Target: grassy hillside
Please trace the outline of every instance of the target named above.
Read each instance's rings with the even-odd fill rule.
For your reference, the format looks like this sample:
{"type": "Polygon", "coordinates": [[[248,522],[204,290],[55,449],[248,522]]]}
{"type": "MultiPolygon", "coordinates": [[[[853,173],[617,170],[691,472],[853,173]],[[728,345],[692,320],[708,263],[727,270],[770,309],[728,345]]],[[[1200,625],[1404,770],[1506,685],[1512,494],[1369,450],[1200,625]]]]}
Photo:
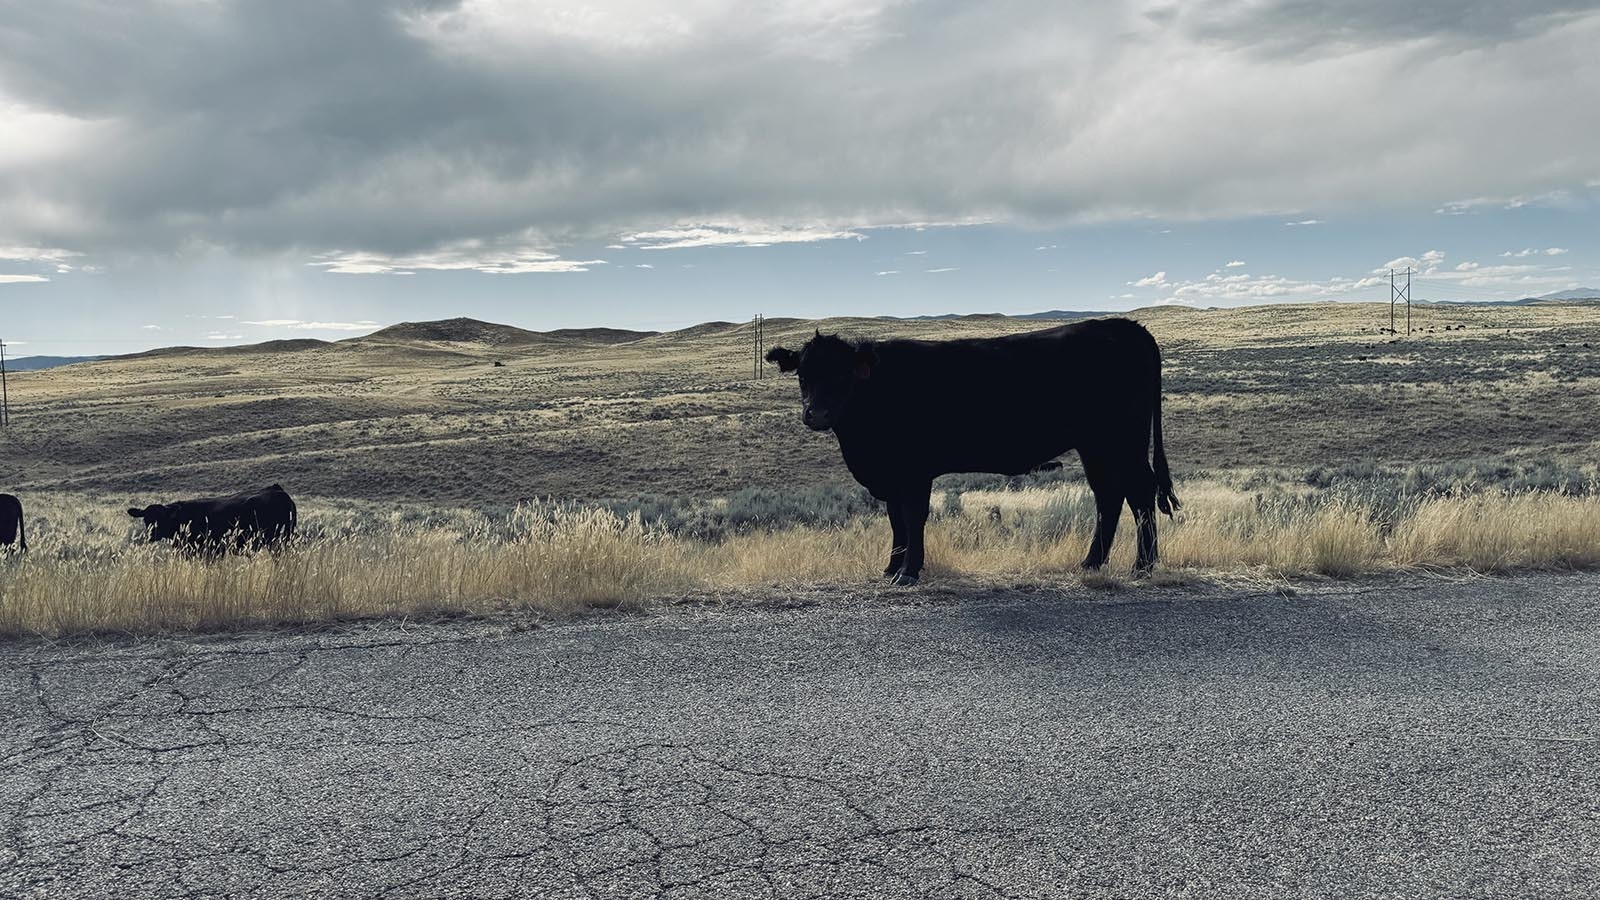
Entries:
{"type": "MultiPolygon", "coordinates": [[[[401,325],[346,342],[289,341],[243,348],[173,349],[13,376],[10,385],[13,427],[0,433],[0,491],[92,491],[132,499],[227,491],[279,481],[298,495],[475,504],[548,496],[588,500],[654,494],[719,497],[747,487],[798,487],[849,482],[832,438],[800,426],[793,378],[751,379],[751,326],[716,322],[663,334],[598,329],[543,333],[461,319],[401,325]]],[[[1404,464],[1470,459],[1595,459],[1600,440],[1592,410],[1600,407],[1600,304],[1553,304],[1488,308],[1418,307],[1412,337],[1386,335],[1387,308],[1369,304],[1320,304],[1211,311],[1159,307],[1133,313],[1155,333],[1166,353],[1166,436],[1176,474],[1258,467],[1298,469],[1371,462],[1404,464]]],[[[857,337],[1002,335],[1049,324],[990,315],[947,320],[767,319],[768,342],[796,345],[816,327],[857,337]]]]}

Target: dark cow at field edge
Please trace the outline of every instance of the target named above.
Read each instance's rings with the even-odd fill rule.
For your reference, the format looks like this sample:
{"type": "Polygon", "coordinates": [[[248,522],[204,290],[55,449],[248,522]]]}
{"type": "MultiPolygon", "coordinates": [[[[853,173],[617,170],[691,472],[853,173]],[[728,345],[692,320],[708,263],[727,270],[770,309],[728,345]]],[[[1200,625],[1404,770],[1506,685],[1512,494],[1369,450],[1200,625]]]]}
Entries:
{"type": "Polygon", "coordinates": [[[897,584],[914,584],[924,565],[924,532],[934,477],[953,472],[1025,474],[1076,448],[1097,506],[1097,528],[1082,566],[1097,570],[1110,554],[1123,501],[1131,508],[1138,531],[1137,572],[1147,572],[1157,560],[1156,508],[1169,515],[1178,507],[1164,449],[1161,424],[1161,355],[1154,337],[1141,325],[1125,318],[1083,321],[1041,331],[988,339],[851,341],[818,332],[797,352],[777,346],[766,355],[785,372],[798,371],[805,424],[816,431],[833,430],[850,473],[876,497],[886,503],[894,537],[886,574],[897,584]]]}
{"type": "Polygon", "coordinates": [[[15,544],[18,552],[25,552],[27,548],[22,506],[18,498],[8,494],[0,494],[0,547],[9,547],[15,544]]]}
{"type": "Polygon", "coordinates": [[[190,500],[128,509],[128,515],[143,521],[151,542],[172,540],[175,546],[203,552],[220,552],[278,546],[294,536],[297,525],[297,509],[289,494],[277,483],[257,492],[242,493],[227,497],[190,500]]]}

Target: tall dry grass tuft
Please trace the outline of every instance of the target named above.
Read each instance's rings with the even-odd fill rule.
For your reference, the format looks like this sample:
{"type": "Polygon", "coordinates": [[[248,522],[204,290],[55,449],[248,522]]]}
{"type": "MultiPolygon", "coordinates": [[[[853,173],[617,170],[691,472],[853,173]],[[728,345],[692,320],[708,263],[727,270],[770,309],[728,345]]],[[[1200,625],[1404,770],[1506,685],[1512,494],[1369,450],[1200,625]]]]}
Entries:
{"type": "Polygon", "coordinates": [[[1167,530],[1163,550],[1167,564],[1201,569],[1260,568],[1274,575],[1288,577],[1315,574],[1343,578],[1382,567],[1383,543],[1380,528],[1368,510],[1348,501],[1335,500],[1323,505],[1282,504],[1265,505],[1251,497],[1214,488],[1196,492],[1203,502],[1189,505],[1172,528],[1167,530]]]}
{"type": "Polygon", "coordinates": [[[1539,493],[1510,494],[1497,492],[1477,495],[1431,499],[1421,503],[1413,514],[1396,524],[1390,544],[1393,558],[1398,565],[1464,567],[1485,573],[1532,567],[1582,568],[1600,565],[1600,497],[1539,493]]]}
{"type": "MultiPolygon", "coordinates": [[[[0,556],[0,633],[185,630],[528,607],[559,612],[623,605],[693,591],[767,586],[779,591],[800,583],[872,584],[887,555],[890,531],[880,515],[829,526],[759,528],[710,541],[682,535],[638,515],[546,504],[525,505],[498,519],[474,511],[413,509],[353,514],[348,504],[309,502],[302,520],[319,523],[299,545],[284,551],[210,561],[175,554],[169,547],[137,544],[126,522],[86,497],[60,496],[36,503],[43,529],[28,558],[0,556]]],[[[1301,489],[1256,494],[1209,481],[1184,485],[1186,505],[1175,522],[1161,521],[1163,566],[1170,571],[1222,572],[1244,570],[1284,577],[1315,575],[1342,577],[1399,568],[1464,567],[1480,571],[1600,566],[1600,497],[1494,492],[1422,499],[1347,496],[1301,489]]],[[[1075,577],[1094,526],[1093,500],[1080,484],[1046,490],[973,491],[943,505],[928,527],[928,577],[961,576],[997,579],[1075,577]]],[[[1136,534],[1125,514],[1108,571],[1125,574],[1132,564],[1136,534]]]]}
{"type": "Polygon", "coordinates": [[[209,560],[178,554],[163,546],[136,546],[109,553],[41,554],[0,562],[0,632],[30,631],[51,634],[100,630],[195,629],[449,611],[480,612],[510,604],[560,611],[622,604],[702,586],[701,547],[643,523],[638,516],[620,517],[604,510],[533,506],[516,510],[510,538],[496,538],[476,529],[461,531],[404,526],[304,542],[284,551],[209,560]]]}

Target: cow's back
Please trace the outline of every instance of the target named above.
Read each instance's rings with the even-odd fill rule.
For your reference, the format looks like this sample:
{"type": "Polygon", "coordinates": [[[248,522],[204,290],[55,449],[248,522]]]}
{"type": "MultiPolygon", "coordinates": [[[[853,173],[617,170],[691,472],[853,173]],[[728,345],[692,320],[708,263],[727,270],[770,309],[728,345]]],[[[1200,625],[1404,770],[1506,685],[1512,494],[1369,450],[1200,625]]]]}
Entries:
{"type": "Polygon", "coordinates": [[[883,341],[872,346],[879,358],[868,380],[858,386],[848,425],[836,429],[847,464],[863,483],[904,473],[913,478],[962,471],[1021,473],[1064,452],[1102,441],[1131,442],[1130,432],[1149,421],[1154,396],[1152,376],[1159,378],[1159,357],[1153,337],[1139,324],[1123,318],[1078,322],[1039,331],[994,338],[941,341],[883,341]]]}
{"type": "Polygon", "coordinates": [[[188,524],[191,540],[220,543],[232,538],[241,544],[254,542],[270,544],[293,536],[297,520],[296,509],[292,499],[279,485],[275,484],[259,491],[245,492],[226,497],[208,498],[177,504],[181,511],[181,518],[188,524]]]}

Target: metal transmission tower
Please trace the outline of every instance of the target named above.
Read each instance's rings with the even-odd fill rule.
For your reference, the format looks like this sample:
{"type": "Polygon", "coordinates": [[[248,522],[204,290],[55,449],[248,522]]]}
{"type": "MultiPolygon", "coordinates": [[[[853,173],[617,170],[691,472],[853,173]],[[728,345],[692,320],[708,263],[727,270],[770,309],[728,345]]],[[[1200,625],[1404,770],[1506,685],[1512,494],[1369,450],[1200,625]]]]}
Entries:
{"type": "Polygon", "coordinates": [[[1397,333],[1395,319],[1397,302],[1404,301],[1406,317],[1407,335],[1411,335],[1411,300],[1410,296],[1411,280],[1411,269],[1408,265],[1403,274],[1403,283],[1400,279],[1402,276],[1393,269],[1388,270],[1391,288],[1390,333],[1397,333]]]}

